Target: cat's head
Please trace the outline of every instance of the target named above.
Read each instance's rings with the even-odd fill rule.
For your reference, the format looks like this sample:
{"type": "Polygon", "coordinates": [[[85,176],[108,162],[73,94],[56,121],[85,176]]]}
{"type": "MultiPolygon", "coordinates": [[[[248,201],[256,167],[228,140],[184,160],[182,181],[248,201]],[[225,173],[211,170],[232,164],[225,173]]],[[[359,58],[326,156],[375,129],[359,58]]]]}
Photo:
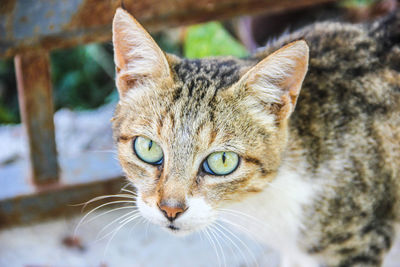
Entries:
{"type": "Polygon", "coordinates": [[[114,56],[117,74],[116,81],[120,96],[113,122],[114,134],[117,141],[119,159],[128,179],[134,184],[138,191],[137,204],[143,216],[152,222],[176,233],[188,233],[205,227],[216,218],[219,208],[230,202],[238,201],[250,195],[259,193],[274,179],[281,162],[282,155],[287,144],[287,130],[288,118],[294,109],[308,65],[308,47],[304,41],[298,41],[287,45],[259,62],[229,58],[220,58],[197,60],[188,60],[165,54],[135,19],[122,9],[118,9],[113,24],[114,56]]]}

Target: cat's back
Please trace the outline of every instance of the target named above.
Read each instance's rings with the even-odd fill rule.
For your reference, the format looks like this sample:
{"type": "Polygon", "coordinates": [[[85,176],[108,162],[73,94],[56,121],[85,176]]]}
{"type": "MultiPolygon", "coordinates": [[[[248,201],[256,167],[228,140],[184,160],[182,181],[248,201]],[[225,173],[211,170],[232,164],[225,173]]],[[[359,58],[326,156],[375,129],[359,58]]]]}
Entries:
{"type": "Polygon", "coordinates": [[[365,203],[376,203],[376,208],[397,210],[392,204],[399,201],[400,196],[400,51],[400,10],[379,21],[369,24],[350,24],[334,22],[317,23],[291,35],[281,38],[263,53],[267,53],[294,39],[305,39],[310,48],[309,70],[297,103],[296,109],[291,118],[291,134],[297,136],[306,152],[307,161],[314,173],[324,173],[323,178],[327,180],[334,180],[337,188],[335,199],[341,199],[335,204],[340,208],[352,205],[348,216],[357,216],[357,213],[363,214],[365,203]]]}
{"type": "Polygon", "coordinates": [[[296,108],[291,119],[291,124],[309,147],[315,147],[314,163],[316,164],[335,151],[322,151],[333,147],[354,146],[349,142],[352,137],[357,137],[356,147],[360,148],[362,138],[382,139],[380,143],[390,142],[393,146],[390,153],[400,155],[399,143],[400,137],[400,9],[397,12],[379,21],[369,24],[352,24],[336,22],[329,22],[317,23],[278,40],[261,54],[265,55],[286,43],[298,39],[305,39],[310,48],[309,70],[304,82],[296,108]],[[334,142],[331,147],[328,142],[334,142]]]}
{"type": "MultiPolygon", "coordinates": [[[[320,23],[305,32],[304,36],[310,47],[310,65],[292,122],[298,130],[298,133],[310,142],[308,145],[315,146],[319,155],[328,156],[338,148],[347,147],[349,152],[358,153],[353,157],[376,162],[371,157],[378,155],[382,157],[379,161],[391,165],[395,162],[395,170],[400,163],[400,10],[397,13],[373,24],[362,24],[356,25],[336,23],[320,23]]],[[[318,162],[318,156],[313,162],[318,162]]]]}

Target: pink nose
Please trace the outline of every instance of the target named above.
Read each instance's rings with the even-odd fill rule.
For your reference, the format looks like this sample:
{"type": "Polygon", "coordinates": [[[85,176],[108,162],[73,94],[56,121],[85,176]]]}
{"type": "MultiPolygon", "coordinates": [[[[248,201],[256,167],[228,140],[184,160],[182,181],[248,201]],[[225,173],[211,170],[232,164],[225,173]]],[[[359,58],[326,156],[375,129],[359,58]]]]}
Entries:
{"type": "Polygon", "coordinates": [[[172,222],[174,220],[185,211],[185,209],[183,205],[181,205],[171,206],[167,204],[162,202],[159,206],[159,208],[168,220],[172,222]]]}

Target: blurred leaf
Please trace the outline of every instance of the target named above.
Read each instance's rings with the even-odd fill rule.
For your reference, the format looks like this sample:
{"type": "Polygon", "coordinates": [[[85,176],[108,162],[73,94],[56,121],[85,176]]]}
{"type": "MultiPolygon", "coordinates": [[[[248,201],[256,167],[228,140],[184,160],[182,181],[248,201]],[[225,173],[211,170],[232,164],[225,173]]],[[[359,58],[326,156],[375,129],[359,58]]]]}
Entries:
{"type": "Polygon", "coordinates": [[[238,57],[243,57],[248,55],[248,51],[227,32],[224,28],[221,23],[215,22],[211,22],[204,24],[196,25],[188,27],[185,40],[184,41],[184,53],[185,57],[190,58],[200,58],[212,56],[232,55],[238,57]]]}

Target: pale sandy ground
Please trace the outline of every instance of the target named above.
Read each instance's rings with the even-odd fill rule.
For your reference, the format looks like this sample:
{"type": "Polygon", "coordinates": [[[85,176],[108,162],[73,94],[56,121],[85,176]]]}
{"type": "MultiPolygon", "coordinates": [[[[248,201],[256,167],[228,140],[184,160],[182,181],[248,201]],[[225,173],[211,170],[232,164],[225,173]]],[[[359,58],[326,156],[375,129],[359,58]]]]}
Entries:
{"type": "MultiPolygon", "coordinates": [[[[32,226],[12,229],[0,232],[0,267],[36,266],[67,267],[134,267],[138,266],[149,267],[161,266],[170,267],[174,266],[178,267],[189,266],[193,267],[228,266],[276,266],[277,260],[276,255],[257,244],[241,236],[241,242],[235,240],[237,249],[227,240],[218,239],[224,253],[224,257],[219,249],[220,264],[213,246],[204,235],[196,234],[182,238],[174,236],[154,226],[141,222],[134,227],[135,221],[120,230],[110,242],[111,235],[95,243],[97,233],[108,223],[123,213],[115,212],[112,215],[108,214],[84,225],[80,228],[77,235],[81,239],[82,249],[66,246],[63,241],[68,236],[72,236],[79,217],[71,219],[61,219],[32,226]]],[[[116,223],[104,233],[106,234],[121,225],[116,223]]],[[[214,241],[216,248],[219,245],[214,241]]]]}
{"type": "MultiPolygon", "coordinates": [[[[76,247],[70,247],[64,244],[65,237],[71,236],[80,217],[69,219],[61,219],[26,227],[15,228],[0,232],[0,267],[7,267],[126,267],[154,267],[158,266],[173,267],[198,267],[227,266],[231,267],[258,266],[278,266],[278,259],[277,255],[256,243],[240,235],[242,243],[235,239],[236,248],[226,239],[218,238],[223,252],[219,251],[220,262],[219,262],[212,244],[204,236],[197,234],[183,238],[175,237],[154,226],[142,222],[133,227],[136,221],[121,229],[110,242],[111,235],[99,241],[95,242],[97,234],[103,227],[114,219],[123,214],[117,211],[113,214],[108,214],[83,225],[78,232],[83,249],[76,247]]],[[[400,267],[400,245],[398,241],[384,266],[389,267],[400,267]]],[[[110,232],[121,224],[116,223],[104,233],[110,232]]]]}

